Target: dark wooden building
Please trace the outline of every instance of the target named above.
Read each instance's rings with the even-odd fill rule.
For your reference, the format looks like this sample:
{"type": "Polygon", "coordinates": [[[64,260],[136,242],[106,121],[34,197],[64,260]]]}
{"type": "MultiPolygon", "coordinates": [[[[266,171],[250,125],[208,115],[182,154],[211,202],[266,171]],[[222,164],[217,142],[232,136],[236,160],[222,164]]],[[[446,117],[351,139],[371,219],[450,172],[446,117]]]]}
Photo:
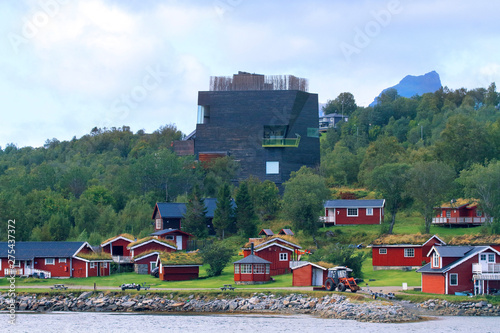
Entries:
{"type": "Polygon", "coordinates": [[[239,179],[246,179],[252,174],[262,181],[270,180],[280,185],[288,179],[291,172],[299,170],[301,166],[316,167],[320,161],[318,121],[318,94],[307,93],[307,80],[291,76],[267,76],[240,72],[232,77],[211,77],[211,91],[200,91],[198,95],[198,117],[194,147],[195,157],[202,162],[223,156],[230,156],[240,163],[239,179]]]}

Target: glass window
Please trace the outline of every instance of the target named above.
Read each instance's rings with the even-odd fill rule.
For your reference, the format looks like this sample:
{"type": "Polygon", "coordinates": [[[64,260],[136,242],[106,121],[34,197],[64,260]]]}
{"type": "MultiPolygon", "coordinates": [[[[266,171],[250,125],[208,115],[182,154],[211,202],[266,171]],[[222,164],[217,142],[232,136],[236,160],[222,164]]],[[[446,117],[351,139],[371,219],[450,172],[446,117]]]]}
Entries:
{"type": "Polygon", "coordinates": [[[379,248],[379,254],[387,254],[387,249],[385,248],[379,248]]]}
{"type": "Polygon", "coordinates": [[[348,208],[347,211],[347,216],[358,216],[358,209],[356,208],[348,208]]]}
{"type": "Polygon", "coordinates": [[[495,261],[495,255],[493,254],[488,254],[488,262],[490,263],[494,263],[495,261]]]}
{"type": "Polygon", "coordinates": [[[60,263],[66,263],[66,258],[59,258],[58,261],[60,263]]]}
{"type": "Polygon", "coordinates": [[[156,261],[151,261],[150,264],[150,270],[154,270],[152,269],[156,268],[156,261]]]}
{"type": "Polygon", "coordinates": [[[45,261],[45,265],[54,265],[55,263],[55,259],[53,258],[46,258],[45,261]]]}
{"type": "Polygon", "coordinates": [[[90,262],[90,269],[94,269],[95,267],[95,262],[90,262]]]}
{"type": "Polygon", "coordinates": [[[482,261],[486,261],[487,259],[487,258],[486,254],[480,254],[480,260],[482,261]]]}
{"type": "Polygon", "coordinates": [[[241,273],[244,274],[251,274],[252,272],[252,265],[250,264],[241,264],[241,273]]]}
{"type": "Polygon", "coordinates": [[[435,252],[433,255],[433,267],[439,267],[439,254],[438,256],[435,252]]]}
{"type": "Polygon", "coordinates": [[[202,106],[204,105],[198,105],[197,122],[197,124],[207,124],[210,117],[210,108],[208,105],[202,106]]]}
{"type": "Polygon", "coordinates": [[[446,213],[446,217],[449,218],[451,217],[451,210],[447,210],[446,213]]]}
{"type": "Polygon", "coordinates": [[[278,126],[264,126],[264,138],[267,139],[281,139],[286,137],[287,130],[288,126],[284,125],[280,125],[278,126]]]}
{"type": "Polygon", "coordinates": [[[263,264],[254,264],[254,274],[264,274],[265,270],[265,265],[263,264]]]}
{"type": "Polygon", "coordinates": [[[279,260],[282,261],[287,261],[288,259],[288,253],[280,253],[280,257],[279,260]]]}
{"type": "Polygon", "coordinates": [[[373,208],[366,208],[366,215],[368,216],[372,216],[373,214],[373,208]]]}
{"type": "Polygon", "coordinates": [[[266,266],[266,270],[265,274],[270,274],[270,265],[268,264],[264,265],[266,266]]]}
{"type": "Polygon", "coordinates": [[[107,268],[108,267],[108,263],[106,262],[103,263],[103,268],[107,268]]]}
{"type": "Polygon", "coordinates": [[[458,274],[454,273],[452,274],[450,274],[450,284],[451,286],[455,286],[458,285],[458,274]]]}
{"type": "Polygon", "coordinates": [[[235,264],[234,269],[235,274],[239,274],[240,272],[240,266],[239,264],[235,264]]]}
{"type": "Polygon", "coordinates": [[[266,164],[266,174],[279,174],[279,162],[277,161],[267,161],[266,164]]]}
{"type": "Polygon", "coordinates": [[[161,219],[156,219],[156,228],[157,230],[161,230],[162,228],[162,219],[160,218],[161,219]]]}
{"type": "Polygon", "coordinates": [[[414,257],[414,249],[412,248],[406,248],[408,249],[404,249],[404,257],[414,257]]]}

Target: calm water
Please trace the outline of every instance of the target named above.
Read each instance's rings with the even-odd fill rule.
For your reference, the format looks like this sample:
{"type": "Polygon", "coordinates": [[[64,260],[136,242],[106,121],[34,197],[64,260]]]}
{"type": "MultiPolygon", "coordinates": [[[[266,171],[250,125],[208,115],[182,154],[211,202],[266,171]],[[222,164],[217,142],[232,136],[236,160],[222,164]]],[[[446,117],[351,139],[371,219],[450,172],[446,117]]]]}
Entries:
{"type": "Polygon", "coordinates": [[[46,314],[17,314],[16,326],[7,325],[7,314],[1,313],[0,317],[6,322],[1,325],[3,332],[76,332],[80,333],[101,332],[158,332],[164,330],[175,332],[213,332],[217,333],[228,332],[313,332],[317,333],[328,332],[381,332],[385,333],[398,332],[408,333],[413,332],[487,333],[500,332],[500,317],[438,317],[434,320],[417,323],[397,324],[386,324],[360,323],[355,321],[317,318],[304,315],[296,316],[238,315],[157,315],[101,313],[72,313],[62,312],[46,314]]]}

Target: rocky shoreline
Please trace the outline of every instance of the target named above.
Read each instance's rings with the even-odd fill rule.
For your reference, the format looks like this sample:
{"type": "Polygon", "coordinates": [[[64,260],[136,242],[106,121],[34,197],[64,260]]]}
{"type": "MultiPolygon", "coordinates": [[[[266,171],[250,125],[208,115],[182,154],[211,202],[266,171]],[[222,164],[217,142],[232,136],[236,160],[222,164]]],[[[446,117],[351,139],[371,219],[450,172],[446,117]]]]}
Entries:
{"type": "MultiPolygon", "coordinates": [[[[407,301],[392,301],[380,300],[365,302],[337,294],[327,295],[319,298],[300,294],[292,294],[285,296],[268,295],[261,293],[257,293],[248,298],[236,297],[230,297],[226,294],[221,294],[219,298],[192,295],[182,299],[173,295],[157,295],[150,293],[143,295],[106,295],[102,293],[84,292],[78,295],[71,293],[53,296],[21,295],[16,296],[15,312],[40,312],[63,311],[94,312],[140,312],[163,313],[183,313],[187,312],[204,313],[250,313],[254,314],[261,313],[288,315],[293,314],[308,314],[325,318],[348,319],[364,322],[392,323],[399,322],[410,322],[423,320],[427,316],[457,315],[464,316],[500,316],[500,307],[483,302],[473,302],[453,303],[442,300],[429,300],[418,304],[414,304],[407,301]]],[[[0,311],[8,311],[12,308],[7,293],[0,295],[0,311]]]]}

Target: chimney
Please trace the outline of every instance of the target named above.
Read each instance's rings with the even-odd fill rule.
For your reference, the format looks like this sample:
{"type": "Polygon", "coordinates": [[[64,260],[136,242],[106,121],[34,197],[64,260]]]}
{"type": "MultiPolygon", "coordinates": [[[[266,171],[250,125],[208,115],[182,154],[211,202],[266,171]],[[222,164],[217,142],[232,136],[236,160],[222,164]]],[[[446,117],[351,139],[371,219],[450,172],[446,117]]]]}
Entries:
{"type": "Polygon", "coordinates": [[[254,244],[252,241],[251,246],[251,255],[254,255],[254,244]]]}

